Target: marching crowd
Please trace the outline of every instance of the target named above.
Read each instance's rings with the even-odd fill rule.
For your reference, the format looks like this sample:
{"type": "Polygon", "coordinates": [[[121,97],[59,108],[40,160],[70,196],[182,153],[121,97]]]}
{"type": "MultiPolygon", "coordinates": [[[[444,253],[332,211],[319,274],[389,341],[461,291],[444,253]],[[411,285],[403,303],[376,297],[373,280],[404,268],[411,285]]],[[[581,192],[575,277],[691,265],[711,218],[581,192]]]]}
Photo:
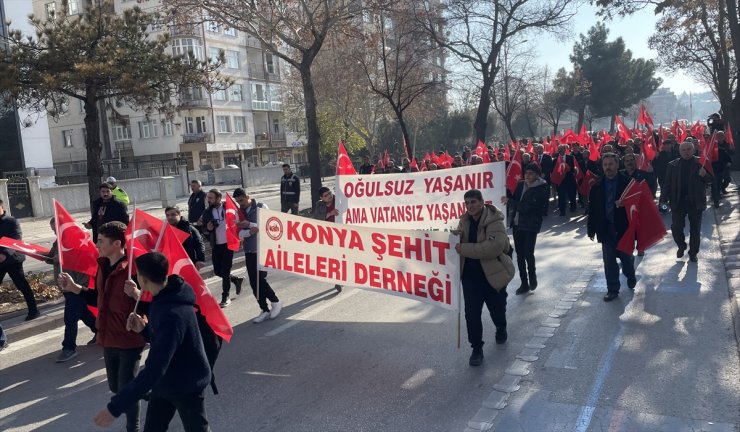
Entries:
{"type": "MultiPolygon", "coordinates": [[[[492,161],[507,161],[507,193],[500,208],[485,202],[480,190],[469,190],[464,196],[466,211],[454,233],[460,236],[459,254],[468,338],[473,350],[468,363],[474,367],[483,363],[482,309],[485,303],[496,328],[495,342],[506,343],[506,288],[518,270],[521,283],[515,294],[530,293],[538,288],[535,254],[536,240],[553,199],[561,218],[577,212],[579,206],[587,216],[588,237],[601,243],[607,289],[604,302],[616,299],[620,289],[620,265],[630,290],[636,287],[634,257],[617,249],[617,245],[628,228],[628,216],[621,198],[631,179],[645,182],[661,207],[671,210],[671,228],[679,259],[687,250],[690,262],[698,261],[701,218],[706,205],[706,188],[711,184],[711,198],[718,207],[729,182],[729,167],[733,150],[721,131],[714,136],[688,137],[679,142],[672,133],[658,140],[657,153],[646,163],[647,139],[604,141],[597,145],[548,137],[540,142],[525,140],[498,147],[485,146],[451,155],[446,152],[427,154],[420,164],[405,157],[398,168],[387,154],[374,165],[367,156],[357,172],[361,174],[396,173],[455,168],[492,161]],[[716,139],[717,154],[707,162],[698,156],[707,139],[716,139]],[[690,223],[688,244],[684,232],[686,217],[690,223]],[[512,228],[514,246],[510,244],[506,228],[512,228]]],[[[126,230],[128,197],[112,177],[99,186],[99,198],[92,203],[92,216],[85,224],[100,252],[93,290],[87,276],[59,269],[59,247],[55,242],[48,255],[65,297],[65,334],[57,362],[66,362],[76,356],[77,323],[81,320],[96,335],[88,344],[101,344],[112,399],[95,418],[95,424],[106,426],[125,413],[127,431],[139,431],[139,401],[146,398],[149,404],[144,431],[164,431],[177,411],[187,431],[208,431],[203,392],[212,380],[213,360],[209,346],[213,338],[194,309],[195,296],[191,287],[178,274],[168,275],[168,257],[154,251],[135,258],[137,277],[129,279],[126,230]],[[142,352],[148,342],[150,349],[145,368],[137,374],[142,352]],[[154,297],[150,303],[138,302],[144,290],[154,297]],[[97,306],[97,318],[90,311],[87,305],[97,306]]],[[[164,209],[167,223],[187,234],[182,246],[198,270],[205,265],[207,238],[215,275],[221,279],[221,308],[230,306],[232,285],[239,296],[244,279],[233,274],[234,251],[228,247],[225,196],[217,189],[204,190],[200,181],[192,180],[186,219],[177,206],[164,209]]],[[[260,310],[253,323],[277,318],[283,306],[257,262],[257,208],[268,208],[239,187],[232,194],[239,207],[238,226],[249,283],[260,310]]],[[[32,292],[23,272],[24,254],[0,247],[0,283],[7,273],[26,299],[29,321],[40,316],[32,292]]],[[[281,211],[299,214],[300,180],[285,163],[280,187],[281,211]]],[[[332,223],[339,214],[332,191],[323,186],[312,217],[332,223]]],[[[7,215],[0,200],[0,236],[21,239],[19,222],[7,215]]]]}

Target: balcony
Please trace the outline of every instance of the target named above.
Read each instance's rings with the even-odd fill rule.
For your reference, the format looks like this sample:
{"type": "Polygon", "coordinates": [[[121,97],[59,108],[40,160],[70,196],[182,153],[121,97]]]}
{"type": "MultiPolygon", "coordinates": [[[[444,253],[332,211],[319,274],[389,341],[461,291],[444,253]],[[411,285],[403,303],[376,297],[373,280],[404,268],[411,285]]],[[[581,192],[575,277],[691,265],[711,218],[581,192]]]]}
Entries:
{"type": "Polygon", "coordinates": [[[247,47],[256,48],[261,50],[262,46],[261,42],[257,39],[251,36],[247,36],[245,43],[247,47]]]}
{"type": "Polygon", "coordinates": [[[211,133],[192,133],[190,134],[182,134],[183,139],[183,143],[213,143],[213,138],[211,133]]]}
{"type": "Polygon", "coordinates": [[[264,132],[255,135],[255,143],[257,148],[280,148],[286,146],[286,138],[284,132],[274,132],[270,133],[264,132]]]}
{"type": "Polygon", "coordinates": [[[189,109],[187,108],[204,107],[209,107],[209,101],[205,99],[184,99],[180,101],[180,108],[189,109]]]}
{"type": "Polygon", "coordinates": [[[190,36],[201,37],[201,32],[199,26],[196,24],[176,24],[170,26],[170,36],[175,37],[190,36]]]}
{"type": "Polygon", "coordinates": [[[252,100],[252,109],[255,110],[259,110],[268,111],[269,109],[269,102],[267,101],[252,100]]]}
{"type": "Polygon", "coordinates": [[[128,139],[130,140],[122,140],[114,141],[114,149],[117,150],[125,150],[132,149],[132,140],[128,139]]]}
{"type": "Polygon", "coordinates": [[[250,64],[248,68],[249,77],[254,79],[265,80],[267,79],[267,75],[262,67],[258,65],[250,64]]]}

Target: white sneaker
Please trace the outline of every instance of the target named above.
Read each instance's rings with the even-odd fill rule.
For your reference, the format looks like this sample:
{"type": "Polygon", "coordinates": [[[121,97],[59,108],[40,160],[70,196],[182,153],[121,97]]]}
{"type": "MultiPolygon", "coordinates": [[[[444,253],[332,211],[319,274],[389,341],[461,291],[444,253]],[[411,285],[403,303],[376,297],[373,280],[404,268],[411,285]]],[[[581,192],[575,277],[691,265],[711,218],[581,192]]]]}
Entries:
{"type": "Polygon", "coordinates": [[[261,312],[253,321],[253,323],[261,323],[270,317],[270,312],[261,312]]]}
{"type": "Polygon", "coordinates": [[[282,303],[283,302],[280,301],[271,303],[272,307],[270,314],[270,319],[275,319],[280,313],[282,309],[282,303]]]}

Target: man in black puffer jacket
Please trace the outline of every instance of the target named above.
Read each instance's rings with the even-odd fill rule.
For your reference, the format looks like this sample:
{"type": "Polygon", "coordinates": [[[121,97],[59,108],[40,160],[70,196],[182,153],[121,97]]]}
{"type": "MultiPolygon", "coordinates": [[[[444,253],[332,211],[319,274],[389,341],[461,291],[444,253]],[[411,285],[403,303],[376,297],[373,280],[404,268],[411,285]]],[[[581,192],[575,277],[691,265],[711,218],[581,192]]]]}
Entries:
{"type": "MultiPolygon", "coordinates": [[[[33,292],[23,270],[24,255],[11,249],[0,247],[0,282],[1,284],[7,273],[16,287],[22,293],[28,309],[28,313],[25,320],[30,321],[40,316],[33,292]]],[[[7,214],[4,207],[4,202],[0,199],[0,237],[7,237],[12,239],[21,240],[22,235],[20,226],[16,219],[7,214]]]]}
{"type": "MultiPolygon", "coordinates": [[[[111,398],[110,404],[98,413],[94,420],[98,426],[107,427],[129,407],[133,405],[151,389],[144,430],[165,431],[177,410],[186,432],[205,432],[209,430],[204,401],[204,390],[210,383],[211,371],[205,352],[194,309],[196,299],[192,287],[177,275],[167,276],[169,265],[167,258],[160,253],[152,252],[136,258],[138,280],[142,288],[152,293],[153,299],[149,312],[148,326],[141,316],[131,313],[126,327],[131,331],[140,332],[144,331],[151,344],[145,367],[132,381],[111,398]]],[[[128,280],[126,290],[137,290],[136,283],[128,280]]]]}
{"type": "Polygon", "coordinates": [[[549,198],[549,187],[546,181],[541,178],[541,169],[536,163],[525,166],[524,176],[525,180],[519,183],[511,199],[502,196],[502,203],[509,203],[512,210],[512,216],[510,220],[510,225],[513,229],[513,234],[518,267],[521,281],[521,285],[516,291],[517,295],[536,290],[538,284],[536,275],[534,251],[537,237],[542,225],[544,211],[547,207],[549,198]]]}

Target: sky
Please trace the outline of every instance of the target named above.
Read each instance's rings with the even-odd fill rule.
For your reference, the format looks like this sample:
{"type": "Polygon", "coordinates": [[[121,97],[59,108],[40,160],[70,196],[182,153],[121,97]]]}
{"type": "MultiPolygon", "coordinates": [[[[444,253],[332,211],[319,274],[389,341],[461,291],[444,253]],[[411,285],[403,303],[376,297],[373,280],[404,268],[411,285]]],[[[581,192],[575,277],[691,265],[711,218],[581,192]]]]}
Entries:
{"type": "MultiPolygon", "coordinates": [[[[588,29],[601,19],[596,14],[596,7],[589,4],[583,4],[579,9],[571,24],[570,38],[566,40],[558,40],[544,33],[535,38],[535,47],[538,52],[538,63],[549,66],[553,73],[561,67],[565,67],[568,71],[573,70],[569,58],[574,42],[580,39],[579,35],[587,33],[588,29]]],[[[608,40],[612,41],[621,36],[625,42],[625,47],[633,52],[633,58],[655,59],[657,52],[648,48],[648,39],[654,31],[657,19],[651,8],[624,18],[616,18],[605,22],[608,29],[610,30],[608,40]]],[[[660,71],[656,74],[663,79],[662,87],[669,87],[677,96],[684,92],[693,93],[708,91],[707,87],[696,82],[691,78],[681,72],[671,75],[660,71]]]]}

